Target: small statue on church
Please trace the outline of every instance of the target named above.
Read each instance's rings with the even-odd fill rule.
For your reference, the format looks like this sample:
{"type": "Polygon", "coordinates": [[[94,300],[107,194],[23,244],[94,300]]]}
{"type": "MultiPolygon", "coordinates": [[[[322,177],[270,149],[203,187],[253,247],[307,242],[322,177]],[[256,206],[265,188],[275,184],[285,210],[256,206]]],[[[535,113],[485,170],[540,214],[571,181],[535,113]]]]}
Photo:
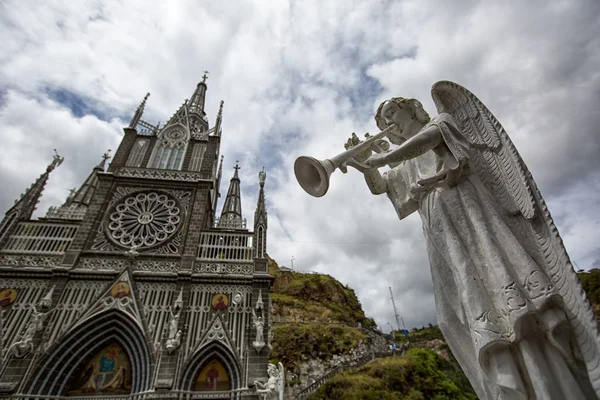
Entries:
{"type": "Polygon", "coordinates": [[[264,338],[264,319],[262,313],[262,309],[259,309],[262,315],[258,316],[257,315],[254,309],[252,309],[253,321],[256,331],[256,337],[254,342],[253,340],[253,346],[256,350],[259,354],[261,350],[265,345],[264,338]]]}
{"type": "Polygon", "coordinates": [[[180,346],[181,342],[181,331],[178,326],[181,310],[183,304],[182,297],[182,290],[181,290],[176,300],[174,305],[175,313],[171,310],[169,311],[171,315],[171,319],[169,323],[169,329],[167,341],[165,346],[170,353],[180,346]]]}
{"type": "Polygon", "coordinates": [[[176,349],[177,348],[178,348],[181,343],[181,330],[178,330],[174,337],[172,338],[167,339],[166,344],[166,348],[169,352],[170,353],[176,349]]]}
{"type": "Polygon", "coordinates": [[[37,310],[36,306],[34,304],[29,322],[25,331],[19,341],[14,342],[9,349],[9,354],[13,354],[16,358],[20,358],[24,357],[34,349],[33,340],[35,334],[43,329],[43,324],[46,314],[37,310]]]}
{"type": "Polygon", "coordinates": [[[267,369],[269,377],[267,382],[263,383],[259,381],[254,381],[254,385],[256,386],[256,390],[261,400],[284,400],[285,378],[285,369],[280,361],[276,367],[274,364],[269,363],[267,369]]]}

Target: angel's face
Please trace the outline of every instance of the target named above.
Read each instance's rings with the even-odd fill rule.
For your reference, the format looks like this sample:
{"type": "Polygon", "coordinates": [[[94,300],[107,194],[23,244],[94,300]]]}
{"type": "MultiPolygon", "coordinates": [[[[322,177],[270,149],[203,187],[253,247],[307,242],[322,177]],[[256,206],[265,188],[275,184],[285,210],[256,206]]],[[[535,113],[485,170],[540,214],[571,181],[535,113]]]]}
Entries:
{"type": "Polygon", "coordinates": [[[393,101],[388,101],[384,103],[381,112],[381,116],[387,125],[395,123],[402,131],[404,127],[412,118],[409,112],[399,107],[398,104],[393,101]]]}

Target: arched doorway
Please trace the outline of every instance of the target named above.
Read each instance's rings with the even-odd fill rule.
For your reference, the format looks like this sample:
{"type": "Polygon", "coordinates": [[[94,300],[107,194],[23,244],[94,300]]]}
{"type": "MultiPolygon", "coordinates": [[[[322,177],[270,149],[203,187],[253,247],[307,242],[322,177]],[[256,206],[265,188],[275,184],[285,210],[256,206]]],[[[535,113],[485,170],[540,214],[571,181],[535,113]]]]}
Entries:
{"type": "Polygon", "coordinates": [[[242,388],[242,382],[239,364],[236,358],[228,348],[218,342],[214,342],[199,350],[191,359],[187,365],[182,376],[180,387],[181,390],[190,391],[224,391],[242,388]]]}
{"type": "Polygon", "coordinates": [[[204,366],[202,366],[198,375],[195,379],[192,389],[194,391],[224,391],[231,390],[231,379],[226,369],[221,360],[217,357],[213,357],[205,362],[204,366]]]}
{"type": "Polygon", "coordinates": [[[69,379],[66,386],[66,395],[87,396],[104,394],[127,394],[131,393],[132,376],[131,363],[128,355],[118,341],[113,341],[91,357],[81,363],[69,379]]]}
{"type": "MultiPolygon", "coordinates": [[[[82,373],[94,374],[94,369],[85,368],[98,357],[95,367],[99,372],[101,368],[101,360],[107,351],[104,363],[105,375],[95,383],[96,387],[100,382],[104,388],[109,382],[105,379],[112,380],[119,372],[118,367],[125,368],[121,375],[126,375],[127,366],[125,360],[129,361],[131,383],[112,382],[112,386],[129,387],[128,392],[133,393],[150,390],[151,364],[150,353],[142,332],[138,325],[128,315],[116,310],[110,311],[97,315],[72,331],[66,338],[56,345],[48,357],[42,361],[40,367],[31,382],[28,393],[40,395],[65,395],[79,386],[80,391],[85,387],[84,382],[79,382],[86,376],[78,376],[82,369],[87,369],[82,373]],[[110,367],[113,360],[112,371],[110,367]]],[[[93,386],[91,380],[88,386],[93,386]]],[[[122,378],[117,375],[116,380],[122,378]]]]}

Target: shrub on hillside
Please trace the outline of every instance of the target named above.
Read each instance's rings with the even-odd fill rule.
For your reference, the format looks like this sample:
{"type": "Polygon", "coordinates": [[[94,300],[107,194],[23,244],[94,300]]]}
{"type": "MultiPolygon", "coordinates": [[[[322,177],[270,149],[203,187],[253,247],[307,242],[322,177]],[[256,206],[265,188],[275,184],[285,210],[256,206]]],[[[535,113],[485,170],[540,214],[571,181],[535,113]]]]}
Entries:
{"type": "Polygon", "coordinates": [[[396,399],[425,400],[476,400],[477,398],[470,386],[464,388],[464,382],[456,382],[453,372],[454,367],[432,350],[416,348],[412,348],[403,356],[376,360],[356,369],[347,371],[325,383],[311,398],[316,399],[396,399]]]}

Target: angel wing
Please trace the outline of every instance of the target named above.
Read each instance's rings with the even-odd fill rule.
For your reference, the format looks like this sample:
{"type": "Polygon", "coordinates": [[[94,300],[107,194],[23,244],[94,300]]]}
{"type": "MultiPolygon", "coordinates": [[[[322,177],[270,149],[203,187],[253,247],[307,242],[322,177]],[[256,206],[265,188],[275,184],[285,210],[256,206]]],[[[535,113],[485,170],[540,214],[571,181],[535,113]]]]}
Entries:
{"type": "Polygon", "coordinates": [[[600,398],[600,334],[595,316],[583,290],[552,218],[540,192],[532,176],[503,127],[482,102],[467,89],[455,83],[447,81],[441,81],[434,84],[431,91],[434,102],[439,113],[447,113],[452,116],[471,145],[469,153],[474,169],[492,196],[500,201],[503,207],[513,215],[521,215],[530,223],[534,237],[533,242],[545,264],[543,268],[564,301],[564,308],[571,325],[588,371],[590,380],[596,392],[600,398]]]}
{"type": "Polygon", "coordinates": [[[278,370],[278,388],[279,400],[284,400],[285,390],[285,372],[283,364],[280,361],[277,366],[278,370]]]}
{"type": "Polygon", "coordinates": [[[457,84],[447,81],[441,81],[432,86],[432,96],[439,113],[447,113],[453,116],[455,120],[460,126],[467,139],[473,147],[479,150],[471,152],[472,159],[479,176],[495,198],[500,200],[505,209],[513,215],[520,214],[529,219],[535,218],[535,204],[531,187],[527,181],[527,172],[522,160],[503,127],[482,102],[468,90],[457,84]]]}

